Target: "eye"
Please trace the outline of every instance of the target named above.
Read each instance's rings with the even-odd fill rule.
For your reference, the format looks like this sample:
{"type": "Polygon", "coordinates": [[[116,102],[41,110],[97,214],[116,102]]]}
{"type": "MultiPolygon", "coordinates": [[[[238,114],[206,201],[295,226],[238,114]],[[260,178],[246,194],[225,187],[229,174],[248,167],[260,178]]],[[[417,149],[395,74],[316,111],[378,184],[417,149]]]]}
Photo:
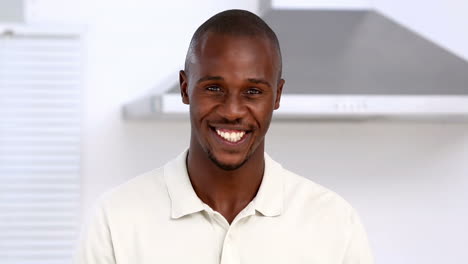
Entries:
{"type": "Polygon", "coordinates": [[[221,88],[220,87],[215,85],[213,85],[206,87],[207,92],[208,91],[215,92],[220,92],[221,90],[221,88]]]}
{"type": "Polygon", "coordinates": [[[247,89],[246,93],[250,95],[252,95],[261,94],[262,92],[260,89],[256,88],[250,88],[248,89],[247,89]]]}

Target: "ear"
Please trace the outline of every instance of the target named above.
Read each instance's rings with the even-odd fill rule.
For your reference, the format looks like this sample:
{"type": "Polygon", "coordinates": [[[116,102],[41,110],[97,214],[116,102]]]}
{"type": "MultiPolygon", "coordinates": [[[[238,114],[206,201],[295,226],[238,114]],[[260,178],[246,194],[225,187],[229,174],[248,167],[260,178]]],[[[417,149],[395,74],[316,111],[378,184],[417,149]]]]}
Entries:
{"type": "Polygon", "coordinates": [[[280,107],[280,103],[282,92],[282,91],[285,81],[284,79],[280,79],[278,83],[277,90],[276,89],[276,94],[274,110],[276,110],[280,107]]]}
{"type": "Polygon", "coordinates": [[[188,88],[188,84],[187,77],[184,71],[182,70],[180,70],[179,75],[179,80],[181,94],[183,104],[189,104],[188,88]]]}

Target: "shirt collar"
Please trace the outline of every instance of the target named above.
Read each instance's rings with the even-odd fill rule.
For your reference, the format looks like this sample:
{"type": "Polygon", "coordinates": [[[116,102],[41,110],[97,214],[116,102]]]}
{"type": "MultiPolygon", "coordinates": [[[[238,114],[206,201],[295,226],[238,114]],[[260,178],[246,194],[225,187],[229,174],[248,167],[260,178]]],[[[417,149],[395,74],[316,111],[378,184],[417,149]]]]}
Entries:
{"type": "MultiPolygon", "coordinates": [[[[164,167],[164,176],[171,202],[171,217],[176,219],[187,215],[205,210],[204,204],[196,194],[194,190],[187,172],[186,161],[188,150],[185,150],[176,158],[168,163],[164,167]]],[[[263,179],[257,194],[252,203],[256,210],[265,216],[275,216],[280,215],[283,209],[283,177],[281,165],[273,161],[265,152],[265,167],[263,179]]]]}
{"type": "Polygon", "coordinates": [[[265,153],[264,155],[265,163],[265,167],[262,182],[256,196],[253,201],[256,210],[265,216],[277,216],[281,214],[283,210],[283,191],[284,187],[283,176],[283,170],[282,166],[278,163],[271,159],[269,155],[265,153]]]}
{"type": "Polygon", "coordinates": [[[186,166],[186,159],[188,150],[186,150],[176,158],[168,163],[164,167],[164,176],[171,201],[171,218],[177,218],[204,210],[203,202],[200,199],[196,194],[191,183],[186,166]]]}

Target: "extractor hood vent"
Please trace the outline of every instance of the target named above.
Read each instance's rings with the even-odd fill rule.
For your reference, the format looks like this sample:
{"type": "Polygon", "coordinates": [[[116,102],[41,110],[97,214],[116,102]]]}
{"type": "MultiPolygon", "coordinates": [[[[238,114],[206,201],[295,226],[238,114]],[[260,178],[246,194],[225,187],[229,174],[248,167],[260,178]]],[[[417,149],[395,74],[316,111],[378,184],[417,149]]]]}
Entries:
{"type": "MultiPolygon", "coordinates": [[[[468,120],[468,62],[462,59],[380,14],[371,10],[317,10],[272,10],[265,13],[264,18],[278,35],[283,55],[283,76],[286,80],[280,109],[273,115],[278,119],[373,119],[377,118],[404,119],[425,119],[468,120]]],[[[167,88],[167,93],[151,95],[127,104],[124,108],[124,115],[128,118],[173,118],[179,116],[187,116],[188,107],[182,104],[177,83],[174,80],[174,85],[167,88]]]]}

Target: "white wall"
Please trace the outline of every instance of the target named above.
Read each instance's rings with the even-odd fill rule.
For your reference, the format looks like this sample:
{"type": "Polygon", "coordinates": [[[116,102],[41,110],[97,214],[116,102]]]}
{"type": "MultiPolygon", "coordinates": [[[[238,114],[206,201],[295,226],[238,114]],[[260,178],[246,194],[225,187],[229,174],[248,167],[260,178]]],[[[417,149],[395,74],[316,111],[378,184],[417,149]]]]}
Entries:
{"type": "Polygon", "coordinates": [[[282,9],[349,9],[368,9],[372,7],[372,0],[271,0],[271,4],[273,8],[282,9]]]}
{"type": "MultiPolygon", "coordinates": [[[[468,156],[468,124],[360,123],[290,123],[273,123],[267,141],[269,153],[288,168],[312,179],[340,193],[359,210],[368,230],[378,263],[459,263],[468,240],[467,222],[468,156]]],[[[28,18],[30,22],[56,21],[87,24],[86,44],[87,48],[86,81],[84,98],[82,182],[84,212],[102,192],[147,170],[160,166],[188,146],[190,124],[182,121],[131,122],[120,120],[120,108],[123,103],[145,92],[167,78],[175,70],[181,68],[191,34],[202,21],[218,11],[229,8],[242,8],[256,11],[258,7],[254,1],[154,1],[66,0],[61,4],[56,0],[36,0],[28,18]]],[[[382,10],[391,10],[396,16],[422,13],[422,9],[411,9],[414,13],[407,13],[408,2],[399,1],[400,5],[391,6],[389,1],[375,0],[382,10]]],[[[462,31],[458,31],[459,38],[439,36],[453,47],[463,42],[462,31]]],[[[448,7],[450,11],[438,20],[445,20],[452,13],[460,12],[448,7]]],[[[460,46],[460,54],[468,54],[468,45],[460,46]]]]}

